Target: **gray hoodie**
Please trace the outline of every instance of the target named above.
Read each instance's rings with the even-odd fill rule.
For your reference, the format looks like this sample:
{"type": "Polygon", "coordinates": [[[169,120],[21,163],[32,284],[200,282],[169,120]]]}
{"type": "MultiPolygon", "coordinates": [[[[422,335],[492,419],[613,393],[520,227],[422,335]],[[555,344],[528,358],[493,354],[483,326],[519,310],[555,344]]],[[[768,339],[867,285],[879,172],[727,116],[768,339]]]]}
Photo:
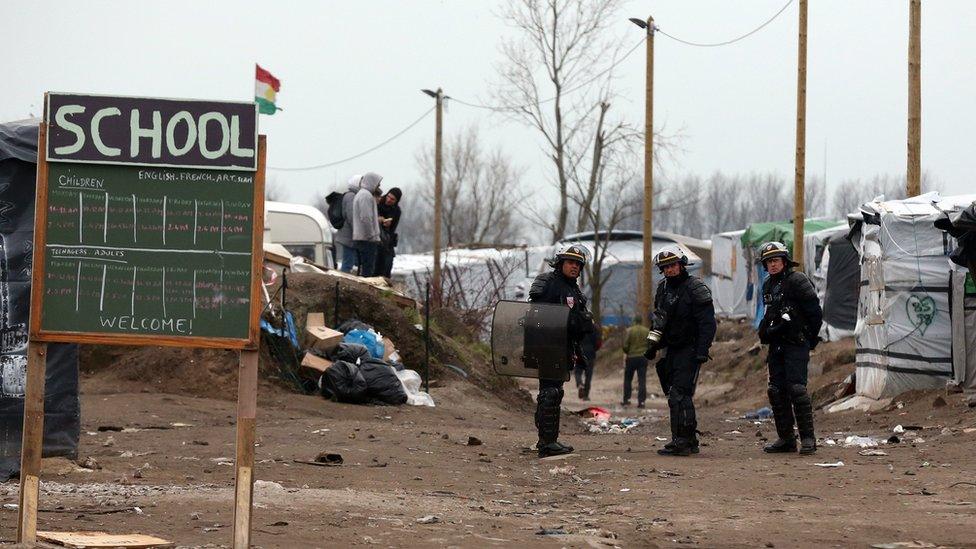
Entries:
{"type": "Polygon", "coordinates": [[[363,175],[354,175],[347,181],[347,189],[342,199],[342,207],[346,220],[341,229],[338,229],[334,237],[335,242],[344,245],[348,247],[352,247],[353,233],[353,203],[355,194],[360,190],[360,181],[363,175]]]}
{"type": "Polygon", "coordinates": [[[353,241],[380,242],[380,229],[375,194],[378,190],[383,177],[373,172],[367,172],[360,180],[358,190],[353,200],[352,217],[346,219],[352,221],[353,241]]]}

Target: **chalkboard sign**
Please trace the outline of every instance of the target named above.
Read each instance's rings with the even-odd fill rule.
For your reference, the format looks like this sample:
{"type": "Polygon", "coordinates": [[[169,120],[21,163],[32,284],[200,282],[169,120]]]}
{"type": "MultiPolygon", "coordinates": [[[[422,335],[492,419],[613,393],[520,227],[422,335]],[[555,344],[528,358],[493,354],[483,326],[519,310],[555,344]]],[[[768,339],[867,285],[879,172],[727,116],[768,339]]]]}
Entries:
{"type": "Polygon", "coordinates": [[[258,140],[255,105],[248,103],[225,103],[48,94],[39,152],[31,326],[32,339],[47,341],[250,348],[256,346],[263,222],[263,139],[258,140]]]}

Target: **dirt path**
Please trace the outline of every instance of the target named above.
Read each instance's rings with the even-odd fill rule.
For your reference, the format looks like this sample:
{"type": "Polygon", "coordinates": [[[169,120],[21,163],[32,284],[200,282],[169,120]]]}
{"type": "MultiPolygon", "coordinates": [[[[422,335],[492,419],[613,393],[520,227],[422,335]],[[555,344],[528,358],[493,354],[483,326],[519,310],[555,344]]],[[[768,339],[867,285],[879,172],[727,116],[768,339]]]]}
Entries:
{"type": "MultiPolygon", "coordinates": [[[[566,460],[540,461],[525,449],[535,441],[530,409],[515,410],[496,404],[470,385],[458,383],[434,391],[437,409],[368,407],[335,404],[313,397],[265,393],[260,413],[253,543],[262,547],[336,547],[373,544],[381,546],[710,547],[845,547],[914,540],[959,547],[974,546],[976,522],[976,460],[974,453],[976,412],[951,394],[945,407],[932,408],[929,395],[916,406],[875,415],[848,414],[818,419],[820,433],[841,441],[848,434],[888,436],[893,425],[915,423],[925,428],[905,438],[925,442],[884,445],[885,456],[862,456],[859,449],[825,445],[815,457],[766,456],[759,450],[772,425],[737,419],[743,411],[721,406],[701,410],[702,454],[688,458],[663,458],[654,453],[666,431],[661,400],[652,400],[641,425],[624,434],[591,434],[574,416],[564,416],[564,436],[579,452],[566,460]],[[316,467],[294,463],[326,450],[341,453],[346,462],[340,467],[316,467]],[[814,463],[839,462],[842,468],[820,468],[814,463]],[[471,435],[484,443],[468,446],[471,435]]],[[[93,456],[103,469],[84,472],[69,464],[50,462],[43,478],[40,525],[43,529],[96,529],[157,534],[187,546],[226,546],[231,538],[233,469],[234,406],[232,402],[148,393],[98,394],[85,391],[81,456],[93,456]],[[128,428],[124,431],[98,431],[99,427],[128,428]]],[[[597,375],[591,404],[612,406],[619,401],[619,377],[597,375]]],[[[11,540],[15,535],[16,510],[0,509],[0,540],[11,540]]],[[[17,501],[17,483],[0,484],[0,501],[6,506],[17,501]]],[[[583,408],[568,384],[565,409],[583,408]]]]}

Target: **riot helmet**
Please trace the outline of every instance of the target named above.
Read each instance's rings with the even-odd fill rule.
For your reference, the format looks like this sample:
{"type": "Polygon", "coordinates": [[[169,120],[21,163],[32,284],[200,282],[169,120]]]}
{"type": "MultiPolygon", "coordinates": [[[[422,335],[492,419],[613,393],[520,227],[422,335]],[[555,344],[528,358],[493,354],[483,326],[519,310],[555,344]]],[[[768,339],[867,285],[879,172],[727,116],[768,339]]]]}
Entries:
{"type": "Polygon", "coordinates": [[[669,247],[662,250],[655,255],[653,259],[654,264],[663,272],[665,267],[677,263],[686,268],[689,264],[689,260],[686,254],[678,247],[669,247]]]}

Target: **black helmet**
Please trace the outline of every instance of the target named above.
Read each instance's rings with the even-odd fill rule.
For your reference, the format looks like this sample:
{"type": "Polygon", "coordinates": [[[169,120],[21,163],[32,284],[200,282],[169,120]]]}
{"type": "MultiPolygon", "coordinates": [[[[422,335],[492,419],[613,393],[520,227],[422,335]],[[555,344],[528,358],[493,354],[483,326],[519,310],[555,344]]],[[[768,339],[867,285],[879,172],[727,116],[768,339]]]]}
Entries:
{"type": "Polygon", "coordinates": [[[689,260],[686,254],[679,248],[667,248],[659,252],[654,256],[653,261],[658,268],[663,271],[664,267],[676,263],[678,263],[683,266],[689,266],[689,260]]]}
{"type": "Polygon", "coordinates": [[[788,249],[785,244],[777,241],[771,241],[762,245],[759,250],[759,262],[765,266],[765,262],[770,259],[781,257],[788,266],[797,266],[798,264],[792,260],[788,249]]]}
{"type": "Polygon", "coordinates": [[[565,260],[571,260],[576,261],[585,266],[589,253],[587,249],[581,245],[577,244],[571,244],[569,245],[563,245],[557,252],[551,264],[554,266],[565,260]]]}

